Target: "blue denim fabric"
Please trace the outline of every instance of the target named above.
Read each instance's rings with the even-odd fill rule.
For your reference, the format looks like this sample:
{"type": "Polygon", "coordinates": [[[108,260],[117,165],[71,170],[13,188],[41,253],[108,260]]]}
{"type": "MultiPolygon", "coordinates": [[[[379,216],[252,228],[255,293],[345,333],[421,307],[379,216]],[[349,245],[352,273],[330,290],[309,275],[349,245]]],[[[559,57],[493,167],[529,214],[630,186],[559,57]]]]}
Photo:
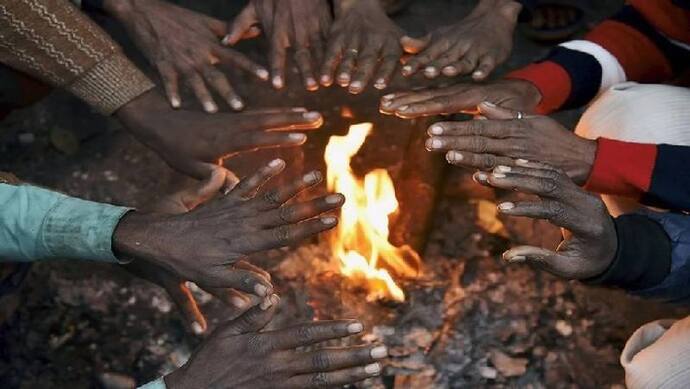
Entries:
{"type": "Polygon", "coordinates": [[[166,386],[163,378],[162,377],[156,380],[139,387],[136,389],[166,389],[166,386]]]}
{"type": "Polygon", "coordinates": [[[20,185],[0,184],[0,261],[18,261],[27,262],[48,259],[84,259],[109,262],[118,262],[112,251],[112,235],[120,219],[130,209],[111,205],[82,200],[34,186],[20,185]]]}

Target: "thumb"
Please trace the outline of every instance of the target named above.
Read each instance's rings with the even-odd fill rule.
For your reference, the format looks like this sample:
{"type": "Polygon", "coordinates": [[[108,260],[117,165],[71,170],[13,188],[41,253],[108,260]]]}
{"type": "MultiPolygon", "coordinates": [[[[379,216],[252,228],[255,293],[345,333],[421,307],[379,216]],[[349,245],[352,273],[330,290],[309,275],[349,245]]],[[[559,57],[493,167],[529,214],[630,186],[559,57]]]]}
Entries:
{"type": "Polygon", "coordinates": [[[400,43],[404,51],[409,54],[417,54],[423,50],[427,47],[431,40],[431,36],[432,35],[428,34],[421,38],[413,38],[408,36],[404,36],[400,39],[400,43]]]}
{"type": "Polygon", "coordinates": [[[515,264],[524,263],[531,264],[541,269],[560,276],[564,269],[558,269],[564,262],[559,259],[564,259],[559,254],[553,251],[538,247],[530,246],[518,246],[503,253],[502,258],[510,264],[515,264]]]}
{"type": "Polygon", "coordinates": [[[226,172],[224,168],[218,167],[212,170],[211,175],[206,179],[185,190],[181,193],[181,198],[184,205],[188,210],[194,209],[200,204],[205,202],[210,199],[221,190],[226,181],[226,172]]]}
{"type": "Polygon", "coordinates": [[[241,40],[250,37],[258,35],[257,29],[254,25],[259,22],[258,20],[254,6],[250,2],[233,21],[230,26],[228,34],[222,39],[222,44],[228,46],[234,45],[241,40]]]}
{"type": "Polygon", "coordinates": [[[230,336],[234,336],[251,332],[257,332],[264,328],[272,319],[278,304],[280,302],[280,298],[276,293],[267,298],[258,305],[254,306],[245,313],[237,318],[228,322],[217,330],[223,337],[230,336]]]}
{"type": "Polygon", "coordinates": [[[192,293],[183,281],[173,285],[166,286],[166,290],[180,311],[184,319],[186,325],[194,334],[199,335],[203,334],[207,328],[207,323],[205,317],[201,312],[192,293]]]}
{"type": "Polygon", "coordinates": [[[480,114],[488,119],[501,120],[508,120],[520,118],[520,114],[522,114],[522,118],[530,118],[534,116],[530,115],[526,115],[516,110],[505,108],[488,101],[484,101],[478,105],[478,107],[480,114]]]}

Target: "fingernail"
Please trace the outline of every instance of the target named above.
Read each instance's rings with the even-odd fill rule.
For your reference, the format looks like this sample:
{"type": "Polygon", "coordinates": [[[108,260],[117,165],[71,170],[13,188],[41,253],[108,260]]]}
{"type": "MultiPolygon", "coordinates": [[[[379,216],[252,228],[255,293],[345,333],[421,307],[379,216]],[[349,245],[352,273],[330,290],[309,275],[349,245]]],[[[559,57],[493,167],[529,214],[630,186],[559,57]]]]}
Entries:
{"type": "Polygon", "coordinates": [[[337,219],[334,217],[323,217],[320,219],[323,224],[327,225],[331,225],[336,223],[337,219]]]}
{"type": "Polygon", "coordinates": [[[360,81],[355,81],[350,84],[349,89],[352,91],[356,91],[356,92],[360,91],[363,87],[363,83],[360,81]]]}
{"type": "Polygon", "coordinates": [[[209,113],[214,113],[217,111],[217,107],[215,103],[208,101],[207,101],[203,103],[204,110],[209,113]]]}
{"type": "Polygon", "coordinates": [[[348,325],[347,328],[348,333],[353,334],[360,333],[362,330],[363,332],[363,324],[359,322],[355,322],[348,325]]]}
{"type": "Polygon", "coordinates": [[[284,85],[283,80],[281,76],[274,76],[272,80],[272,85],[273,83],[274,88],[279,89],[283,87],[284,85]]]}
{"type": "Polygon", "coordinates": [[[526,257],[521,255],[517,255],[506,259],[507,261],[512,262],[522,262],[526,260],[526,257]]]}
{"type": "Polygon", "coordinates": [[[342,195],[337,194],[333,194],[326,197],[325,200],[327,204],[337,204],[341,202],[342,200],[342,195]]]}
{"type": "Polygon", "coordinates": [[[498,205],[498,209],[502,211],[510,210],[514,208],[515,208],[515,204],[511,202],[503,202],[498,205]]]}
{"type": "Polygon", "coordinates": [[[297,108],[292,108],[292,111],[295,112],[307,112],[307,109],[303,107],[295,107],[297,108]]]}
{"type": "Polygon", "coordinates": [[[510,166],[500,165],[493,170],[496,172],[502,173],[511,172],[512,170],[512,168],[510,166]]]}
{"type": "Polygon", "coordinates": [[[259,306],[261,310],[265,310],[264,311],[271,307],[273,304],[270,297],[265,297],[261,302],[259,306]]]}
{"type": "Polygon", "coordinates": [[[393,102],[392,100],[386,100],[382,101],[381,105],[384,107],[386,107],[390,106],[393,102]]]}
{"type": "Polygon", "coordinates": [[[171,100],[171,106],[174,108],[178,108],[181,106],[181,102],[179,98],[180,97],[172,97],[171,100]]]}
{"type": "Polygon", "coordinates": [[[375,359],[380,359],[384,358],[388,356],[388,351],[386,347],[384,346],[377,346],[370,351],[370,356],[375,359]]]}
{"type": "Polygon", "coordinates": [[[366,373],[372,375],[376,375],[380,373],[381,369],[380,364],[378,363],[374,363],[372,364],[366,365],[364,369],[366,373]]]}
{"type": "Polygon", "coordinates": [[[396,95],[392,93],[390,94],[389,94],[382,96],[382,100],[387,101],[392,100],[395,96],[396,95]]]}
{"type": "Polygon", "coordinates": [[[496,107],[496,104],[493,103],[488,101],[485,101],[481,103],[484,105],[492,108],[496,107]]]}
{"type": "Polygon", "coordinates": [[[443,74],[447,76],[453,76],[457,74],[457,69],[453,66],[447,66],[442,69],[443,74]]]}
{"type": "Polygon", "coordinates": [[[462,161],[463,159],[463,155],[460,153],[456,151],[451,151],[446,154],[446,158],[448,162],[455,162],[462,161]]]}
{"type": "Polygon", "coordinates": [[[444,142],[441,140],[437,138],[432,138],[431,141],[431,147],[434,149],[438,149],[442,147],[444,142]]]}
{"type": "Polygon", "coordinates": [[[275,168],[283,165],[284,161],[281,159],[275,159],[271,161],[270,161],[268,166],[272,168],[275,168]]]}
{"type": "Polygon", "coordinates": [[[238,308],[244,308],[247,304],[246,300],[245,300],[242,298],[235,296],[236,297],[232,297],[231,300],[232,305],[233,305],[238,308]]]}
{"type": "Polygon", "coordinates": [[[230,35],[226,35],[222,38],[221,43],[223,45],[229,45],[230,37],[230,35]]]}
{"type": "Polygon", "coordinates": [[[312,184],[317,183],[320,179],[320,173],[314,172],[310,172],[303,177],[303,182],[307,183],[308,184],[312,184]]]}
{"type": "Polygon", "coordinates": [[[319,112],[315,111],[311,111],[303,114],[303,118],[304,118],[310,121],[315,121],[321,118],[321,114],[319,112]]]}
{"type": "Polygon", "coordinates": [[[431,66],[429,66],[425,68],[424,71],[425,76],[430,77],[435,77],[438,75],[438,71],[435,67],[431,66]]]}
{"type": "Polygon", "coordinates": [[[516,164],[524,165],[529,164],[529,161],[525,159],[517,159],[516,162],[516,164]]]}
{"type": "Polygon", "coordinates": [[[338,81],[342,83],[349,83],[350,79],[350,75],[347,73],[340,73],[338,77],[338,81]]]}
{"type": "Polygon", "coordinates": [[[256,71],[256,75],[261,79],[264,80],[268,80],[269,78],[269,72],[265,69],[259,69],[256,71]]]}
{"type": "Polygon", "coordinates": [[[476,78],[480,78],[484,76],[484,72],[482,71],[477,71],[473,72],[473,77],[476,78]]]}
{"type": "Polygon", "coordinates": [[[475,179],[480,182],[486,182],[488,178],[487,174],[483,172],[479,172],[474,175],[475,179]]]}
{"type": "Polygon", "coordinates": [[[506,178],[506,175],[502,173],[494,173],[491,175],[495,178],[506,178]]]}
{"type": "Polygon", "coordinates": [[[264,297],[266,296],[268,292],[268,288],[265,286],[261,284],[256,284],[254,288],[255,292],[257,296],[264,297]]]}
{"type": "Polygon", "coordinates": [[[374,86],[375,88],[381,90],[386,88],[386,84],[385,79],[382,79],[382,78],[375,81],[374,86]]]}
{"type": "Polygon", "coordinates": [[[315,79],[310,77],[306,79],[306,85],[308,90],[314,90],[318,89],[318,85],[315,79]]]}
{"type": "Polygon", "coordinates": [[[399,106],[398,111],[404,111],[408,109],[409,107],[409,105],[405,105],[400,107],[399,106]]]}
{"type": "Polygon", "coordinates": [[[412,71],[412,67],[410,65],[406,65],[402,67],[402,71],[404,75],[407,75],[411,73],[412,71]]]}
{"type": "Polygon", "coordinates": [[[245,107],[244,106],[243,102],[240,100],[235,98],[230,101],[230,105],[233,109],[238,110],[240,110],[245,107]]]}
{"type": "Polygon", "coordinates": [[[194,334],[199,335],[203,333],[204,331],[204,330],[200,323],[199,323],[195,321],[191,324],[191,328],[194,334]]]}
{"type": "Polygon", "coordinates": [[[330,85],[332,81],[330,76],[328,75],[322,75],[320,79],[321,83],[324,85],[330,85]]]}
{"type": "Polygon", "coordinates": [[[276,294],[272,294],[270,297],[270,299],[272,303],[272,305],[277,305],[281,300],[280,296],[276,294]]]}
{"type": "Polygon", "coordinates": [[[443,134],[443,127],[442,127],[439,125],[432,125],[429,129],[429,133],[433,135],[439,135],[443,134]]]}
{"type": "Polygon", "coordinates": [[[301,143],[305,141],[306,141],[306,135],[299,133],[293,133],[288,135],[289,139],[295,142],[296,143],[301,143]]]}

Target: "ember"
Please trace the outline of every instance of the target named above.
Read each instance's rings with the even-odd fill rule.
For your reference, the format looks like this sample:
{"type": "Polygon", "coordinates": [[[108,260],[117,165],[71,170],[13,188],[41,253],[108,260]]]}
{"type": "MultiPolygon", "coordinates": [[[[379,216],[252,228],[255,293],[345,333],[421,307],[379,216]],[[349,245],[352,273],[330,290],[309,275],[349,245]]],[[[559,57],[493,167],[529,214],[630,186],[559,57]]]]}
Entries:
{"type": "Polygon", "coordinates": [[[363,180],[356,177],[350,166],[351,159],[360,149],[373,127],[371,123],[361,123],[350,126],[349,133],[345,136],[332,136],[325,150],[325,159],[327,167],[327,184],[329,190],[342,193],[348,200],[342,208],[339,226],[329,240],[332,256],[340,261],[339,266],[341,273],[346,276],[352,285],[367,290],[367,300],[389,299],[399,301],[405,301],[405,294],[395,281],[393,275],[400,277],[417,277],[420,260],[419,255],[407,245],[396,247],[389,243],[389,217],[398,211],[398,204],[392,179],[385,169],[376,169],[366,174],[363,180]]]}

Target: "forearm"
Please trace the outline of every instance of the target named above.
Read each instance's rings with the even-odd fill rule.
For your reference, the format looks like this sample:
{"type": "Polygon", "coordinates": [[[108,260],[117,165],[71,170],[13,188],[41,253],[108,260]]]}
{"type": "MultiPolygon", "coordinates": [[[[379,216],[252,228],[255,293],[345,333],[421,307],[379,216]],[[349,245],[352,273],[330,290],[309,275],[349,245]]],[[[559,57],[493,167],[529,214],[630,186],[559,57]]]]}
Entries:
{"type": "Polygon", "coordinates": [[[0,215],[0,261],[35,261],[53,259],[81,259],[111,262],[117,262],[112,250],[112,237],[120,218],[130,209],[82,200],[30,185],[14,185],[0,182],[0,204],[2,211],[0,215]]]}
{"type": "Polygon", "coordinates": [[[153,83],[127,59],[115,42],[96,25],[67,1],[51,0],[19,0],[0,4],[0,62],[57,87],[64,88],[106,115],[110,114],[137,96],[153,87],[153,83]]]}

